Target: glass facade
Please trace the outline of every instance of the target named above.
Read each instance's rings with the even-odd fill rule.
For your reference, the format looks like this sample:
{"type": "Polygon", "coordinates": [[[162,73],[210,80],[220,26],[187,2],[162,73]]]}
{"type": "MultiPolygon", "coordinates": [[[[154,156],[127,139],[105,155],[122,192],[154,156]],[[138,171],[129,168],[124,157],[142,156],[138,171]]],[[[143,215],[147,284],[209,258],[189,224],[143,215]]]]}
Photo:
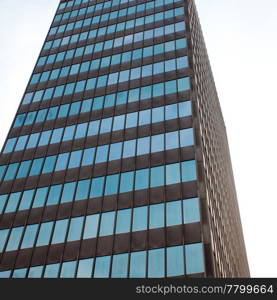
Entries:
{"type": "Polygon", "coordinates": [[[201,231],[201,200],[198,194],[198,162],[196,158],[196,134],[192,96],[191,65],[188,50],[188,36],[186,20],[187,8],[184,0],[171,0],[138,1],[131,0],[74,0],[61,1],[1,153],[0,166],[0,278],[158,278],[184,276],[205,276],[205,254],[201,231]],[[12,264],[7,263],[14,253],[25,260],[15,259],[12,264]]]}

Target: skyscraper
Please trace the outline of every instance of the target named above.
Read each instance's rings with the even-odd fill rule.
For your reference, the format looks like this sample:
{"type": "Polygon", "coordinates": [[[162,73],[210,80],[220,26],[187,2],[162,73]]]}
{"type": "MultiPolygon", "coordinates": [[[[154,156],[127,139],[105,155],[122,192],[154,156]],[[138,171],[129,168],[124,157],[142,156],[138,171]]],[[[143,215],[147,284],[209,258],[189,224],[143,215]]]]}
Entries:
{"type": "Polygon", "coordinates": [[[71,0],[60,3],[2,151],[0,161],[0,278],[99,277],[249,277],[249,272],[232,171],[225,127],[194,2],[190,0],[157,0],[153,1],[115,0],[108,1],[71,0]]]}

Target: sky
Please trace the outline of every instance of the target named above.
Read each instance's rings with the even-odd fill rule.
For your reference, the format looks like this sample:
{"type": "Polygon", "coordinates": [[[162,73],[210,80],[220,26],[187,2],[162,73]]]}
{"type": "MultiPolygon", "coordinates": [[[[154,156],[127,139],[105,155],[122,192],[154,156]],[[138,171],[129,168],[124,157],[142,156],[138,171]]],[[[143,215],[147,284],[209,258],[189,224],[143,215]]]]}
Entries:
{"type": "MultiPolygon", "coordinates": [[[[197,6],[207,48],[226,125],[237,192],[250,270],[252,277],[277,277],[277,241],[276,237],[277,223],[277,197],[273,192],[273,188],[276,184],[277,154],[276,127],[277,98],[275,89],[277,64],[276,56],[277,50],[277,0],[195,0],[197,6]]],[[[58,4],[60,0],[0,0],[0,39],[1,43],[0,54],[0,148],[4,142],[38,56],[58,4]]]]}

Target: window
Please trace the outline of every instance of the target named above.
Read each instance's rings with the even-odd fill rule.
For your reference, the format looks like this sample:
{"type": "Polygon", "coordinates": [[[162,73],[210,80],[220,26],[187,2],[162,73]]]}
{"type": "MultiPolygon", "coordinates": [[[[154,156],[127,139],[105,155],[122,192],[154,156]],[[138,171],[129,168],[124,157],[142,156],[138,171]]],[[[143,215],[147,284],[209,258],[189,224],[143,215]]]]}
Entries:
{"type": "Polygon", "coordinates": [[[33,224],[35,225],[28,225],[26,228],[26,229],[23,240],[21,245],[21,249],[28,248],[34,247],[33,246],[35,241],[36,235],[38,228],[38,224],[33,224]]]}
{"type": "Polygon", "coordinates": [[[71,261],[67,262],[63,262],[60,276],[62,278],[74,278],[76,267],[77,262],[75,261],[71,261]]]}
{"type": "Polygon", "coordinates": [[[140,251],[138,252],[133,252],[131,253],[130,264],[130,277],[133,278],[145,278],[146,276],[146,251],[140,251]]]}
{"type": "Polygon", "coordinates": [[[62,220],[56,221],[54,232],[51,244],[59,243],[63,243],[65,240],[65,236],[67,231],[68,219],[64,219],[66,220],[62,220]]]}
{"type": "Polygon", "coordinates": [[[75,193],[76,182],[72,182],[68,183],[65,183],[63,189],[61,200],[61,203],[64,203],[73,201],[73,200],[75,193]]]}
{"type": "Polygon", "coordinates": [[[54,264],[46,265],[44,276],[44,278],[56,278],[58,277],[59,267],[60,269],[60,264],[58,263],[56,264],[54,264]]]}
{"type": "Polygon", "coordinates": [[[15,269],[13,273],[12,278],[24,278],[26,277],[27,269],[28,268],[24,268],[20,269],[15,269]]]}
{"type": "Polygon", "coordinates": [[[189,181],[196,180],[196,164],[195,160],[190,160],[192,161],[186,161],[181,163],[182,175],[182,181],[185,182],[189,181]]]}
{"type": "Polygon", "coordinates": [[[96,237],[98,230],[99,218],[99,214],[94,214],[86,217],[84,233],[83,238],[86,239],[92,238],[96,237]]]}
{"type": "Polygon", "coordinates": [[[97,197],[101,197],[103,195],[104,181],[104,177],[99,177],[97,178],[93,178],[92,181],[91,188],[90,197],[94,198],[97,197]]]}
{"type": "Polygon", "coordinates": [[[25,161],[21,162],[16,178],[22,178],[27,176],[30,168],[31,162],[32,161],[25,161]]]}
{"type": "Polygon", "coordinates": [[[180,276],[185,274],[184,269],[184,250],[183,246],[178,246],[174,247],[169,247],[166,249],[167,255],[167,276],[169,277],[176,276],[180,276]]]}
{"type": "Polygon", "coordinates": [[[105,191],[105,195],[111,195],[116,194],[118,190],[119,178],[119,174],[117,174],[113,175],[107,176],[106,181],[105,191]]]}
{"type": "Polygon", "coordinates": [[[179,163],[174,164],[166,165],[166,183],[167,185],[171,184],[175,184],[180,182],[180,167],[179,163]]]}
{"type": "Polygon", "coordinates": [[[24,227],[16,227],[12,229],[11,232],[8,243],[6,249],[6,251],[10,251],[17,250],[20,242],[24,227]]]}
{"type": "Polygon", "coordinates": [[[150,143],[150,137],[146,137],[142,138],[139,138],[137,141],[137,153],[138,157],[140,155],[147,154],[149,153],[150,143]]]}
{"type": "Polygon", "coordinates": [[[61,184],[59,185],[54,185],[50,187],[50,191],[49,192],[47,201],[47,205],[54,205],[59,203],[60,196],[61,194],[62,186],[61,184]]]}
{"type": "Polygon", "coordinates": [[[28,191],[24,191],[22,196],[19,208],[19,210],[26,210],[30,208],[32,201],[34,193],[34,190],[26,190],[28,191]]]}
{"type": "Polygon", "coordinates": [[[186,273],[188,274],[201,273],[205,271],[204,266],[203,247],[202,243],[198,243],[196,244],[190,244],[185,246],[186,266],[186,273]]]}
{"type": "Polygon", "coordinates": [[[136,170],[135,181],[135,190],[139,190],[148,188],[149,184],[149,169],[144,169],[140,170],[136,170]]]}
{"type": "Polygon", "coordinates": [[[5,244],[9,231],[9,229],[3,229],[5,230],[1,230],[0,239],[0,253],[3,251],[5,244]]]}
{"type": "Polygon", "coordinates": [[[83,259],[79,261],[77,274],[77,278],[91,278],[92,276],[92,271],[93,263],[94,259],[92,258],[88,258],[90,259],[83,259]]]}
{"type": "Polygon", "coordinates": [[[95,152],[95,148],[87,148],[89,149],[85,149],[83,152],[82,164],[80,165],[84,166],[91,165],[93,163],[94,159],[95,152]]]}
{"type": "Polygon", "coordinates": [[[148,255],[149,255],[148,260],[148,278],[160,278],[165,276],[165,259],[164,254],[165,250],[163,249],[152,249],[154,250],[149,250],[148,255]]]}
{"type": "Polygon", "coordinates": [[[75,168],[80,166],[82,156],[82,152],[84,151],[81,150],[77,150],[79,151],[75,151],[71,153],[69,162],[68,167],[69,168],[75,168]]]}
{"type": "Polygon", "coordinates": [[[126,253],[122,254],[113,255],[112,270],[111,278],[125,278],[127,277],[128,265],[128,259],[129,255],[126,253]]]}
{"type": "Polygon", "coordinates": [[[149,227],[150,229],[164,227],[164,203],[162,203],[160,204],[150,205],[150,214],[149,227]]]}
{"type": "Polygon", "coordinates": [[[180,143],[181,147],[184,147],[189,146],[194,144],[193,129],[191,128],[187,129],[184,129],[180,131],[180,143]]]}
{"type": "Polygon", "coordinates": [[[82,200],[88,198],[88,196],[90,185],[90,181],[92,180],[82,180],[78,182],[77,190],[76,193],[75,200],[82,200]]]}
{"type": "Polygon", "coordinates": [[[111,257],[109,256],[101,256],[103,257],[98,257],[95,259],[95,263],[94,278],[107,278],[109,277],[110,265],[111,257]]]}
{"type": "Polygon", "coordinates": [[[95,163],[102,163],[107,161],[108,155],[109,145],[103,145],[105,146],[101,146],[97,147],[97,149],[95,163]]]}
{"type": "Polygon", "coordinates": [[[147,229],[148,217],[148,208],[147,206],[143,206],[141,207],[137,207],[133,209],[133,218],[132,231],[138,231],[145,230],[147,229]]]}
{"type": "Polygon", "coordinates": [[[100,232],[100,234],[98,235],[103,236],[109,235],[113,234],[114,225],[115,217],[115,212],[113,211],[105,213],[102,213],[101,219],[100,232]]]}
{"type": "Polygon", "coordinates": [[[110,146],[109,161],[116,160],[121,158],[122,148],[123,143],[121,142],[119,143],[111,144],[110,146]]]}
{"type": "Polygon", "coordinates": [[[166,144],[166,150],[168,150],[175,149],[179,147],[179,135],[177,131],[173,132],[170,132],[165,134],[166,144]]]}
{"type": "Polygon", "coordinates": [[[128,232],[130,231],[131,223],[131,209],[122,209],[124,210],[120,210],[117,212],[116,227],[116,234],[118,234],[128,232]]]}
{"type": "Polygon", "coordinates": [[[55,166],[55,171],[58,171],[66,169],[69,157],[69,153],[61,153],[63,154],[59,154],[57,159],[56,168],[55,166]]]}
{"type": "Polygon", "coordinates": [[[197,198],[193,198],[189,199],[183,200],[183,207],[184,223],[200,222],[200,216],[199,199],[197,198]]]}
{"type": "Polygon", "coordinates": [[[70,224],[69,231],[67,239],[67,241],[71,241],[80,240],[83,226],[84,219],[83,215],[82,217],[76,217],[71,219],[70,224]]]}
{"type": "Polygon", "coordinates": [[[35,267],[31,267],[28,274],[28,278],[41,278],[43,270],[43,266],[37,266],[35,267]]]}
{"type": "Polygon", "coordinates": [[[120,185],[120,193],[129,192],[133,190],[134,174],[134,172],[126,172],[121,174],[120,185]]]}
{"type": "Polygon", "coordinates": [[[164,177],[164,166],[158,166],[160,167],[155,167],[151,168],[151,177],[150,175],[151,181],[150,186],[151,188],[161,186],[163,186],[165,182],[164,177]]]}
{"type": "Polygon", "coordinates": [[[19,166],[19,163],[15,163],[11,164],[8,166],[4,180],[5,181],[11,180],[15,178],[16,173],[19,166]]]}
{"type": "Polygon", "coordinates": [[[44,206],[46,199],[46,198],[48,191],[48,187],[44,187],[42,188],[38,188],[36,191],[35,197],[34,200],[32,207],[33,208],[40,207],[44,206]]]}
{"type": "Polygon", "coordinates": [[[40,228],[38,237],[36,245],[37,247],[40,246],[48,245],[50,240],[51,235],[54,222],[46,222],[46,223],[42,223],[40,228]]]}
{"type": "Polygon", "coordinates": [[[167,202],[166,205],[166,226],[172,226],[182,224],[182,212],[181,201],[174,201],[170,202],[167,202]]]}

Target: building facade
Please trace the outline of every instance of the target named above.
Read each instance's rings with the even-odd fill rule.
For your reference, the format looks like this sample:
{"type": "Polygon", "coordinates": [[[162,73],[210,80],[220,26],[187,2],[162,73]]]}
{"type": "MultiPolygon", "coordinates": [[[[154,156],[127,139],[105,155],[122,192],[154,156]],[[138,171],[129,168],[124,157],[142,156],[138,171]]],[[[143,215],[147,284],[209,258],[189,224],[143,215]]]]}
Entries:
{"type": "Polygon", "coordinates": [[[224,123],[194,2],[190,0],[110,0],[72,0],[60,2],[51,26],[1,153],[0,164],[0,278],[74,278],[103,278],[208,277],[250,277],[224,123]]]}

